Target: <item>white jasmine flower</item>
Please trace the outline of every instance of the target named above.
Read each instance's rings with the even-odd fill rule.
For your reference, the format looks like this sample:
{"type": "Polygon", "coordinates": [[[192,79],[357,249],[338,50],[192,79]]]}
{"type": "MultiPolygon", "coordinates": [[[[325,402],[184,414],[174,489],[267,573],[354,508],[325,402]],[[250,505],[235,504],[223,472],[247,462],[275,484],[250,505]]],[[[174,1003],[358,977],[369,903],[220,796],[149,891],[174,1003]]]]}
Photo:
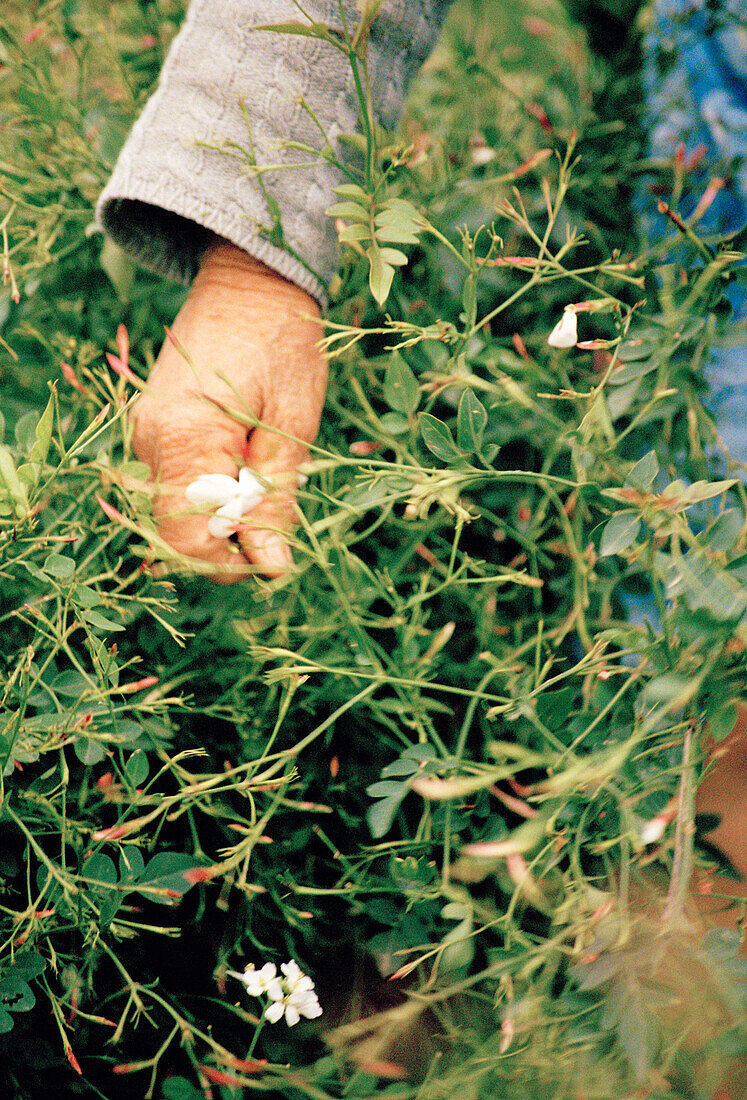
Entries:
{"type": "Polygon", "coordinates": [[[287,1026],[293,1026],[298,1023],[301,1017],[312,1019],[322,1015],[322,1010],[315,992],[313,980],[303,973],[293,959],[280,965],[284,976],[282,997],[278,997],[268,991],[272,1003],[266,1009],[265,1016],[272,1023],[278,1022],[285,1014],[287,1026]]]}
{"type": "Polygon", "coordinates": [[[281,965],[282,977],[278,976],[275,964],[267,963],[259,970],[250,965],[243,974],[233,971],[227,973],[242,982],[251,996],[259,997],[265,995],[269,1001],[263,1016],[270,1022],[276,1024],[284,1015],[288,1026],[293,1026],[299,1022],[302,1017],[313,1019],[321,1015],[322,1010],[315,992],[313,980],[303,973],[293,959],[281,965]]]}
{"type": "Polygon", "coordinates": [[[577,321],[576,312],[573,306],[566,306],[563,314],[560,320],[555,326],[549,336],[547,341],[550,346],[560,348],[569,348],[575,345],[578,339],[577,330],[577,321]]]}
{"type": "Polygon", "coordinates": [[[256,476],[249,468],[245,467],[239,472],[238,479],[222,474],[212,474],[202,475],[188,485],[185,494],[191,504],[217,506],[217,511],[208,521],[208,529],[211,535],[218,538],[224,538],[234,534],[242,517],[259,503],[265,494],[265,489],[256,476]]]}
{"type": "Polygon", "coordinates": [[[277,975],[277,969],[274,963],[266,963],[261,969],[257,970],[251,964],[246,968],[243,974],[233,971],[228,971],[228,974],[236,978],[244,984],[248,993],[256,998],[266,993],[273,1001],[283,997],[281,980],[277,975]]]}

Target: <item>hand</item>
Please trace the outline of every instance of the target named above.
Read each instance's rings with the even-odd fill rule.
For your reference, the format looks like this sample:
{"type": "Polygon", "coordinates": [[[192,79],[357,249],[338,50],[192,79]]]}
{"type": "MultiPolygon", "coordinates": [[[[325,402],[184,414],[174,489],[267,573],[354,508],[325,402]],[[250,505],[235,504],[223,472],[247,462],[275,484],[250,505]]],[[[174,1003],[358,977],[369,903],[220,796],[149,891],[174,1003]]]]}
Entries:
{"type": "Polygon", "coordinates": [[[154,507],[162,537],[180,553],[207,563],[215,580],[228,583],[254,572],[278,577],[293,563],[286,535],[296,522],[295,495],[298,465],[308,457],[307,445],[316,437],[326,390],[327,366],[319,347],[318,305],[307,293],[227,241],[216,237],[207,249],[198,274],[173,326],[173,335],[191,363],[171,340],[165,341],[145,389],[135,405],[133,443],[137,456],[148,464],[158,487],[154,507]],[[235,475],[245,465],[273,486],[238,529],[238,544],[209,534],[206,515],[198,515],[183,493],[188,484],[204,473],[235,475]],[[249,428],[229,415],[225,408],[239,410],[261,421],[262,427],[249,428]]]}

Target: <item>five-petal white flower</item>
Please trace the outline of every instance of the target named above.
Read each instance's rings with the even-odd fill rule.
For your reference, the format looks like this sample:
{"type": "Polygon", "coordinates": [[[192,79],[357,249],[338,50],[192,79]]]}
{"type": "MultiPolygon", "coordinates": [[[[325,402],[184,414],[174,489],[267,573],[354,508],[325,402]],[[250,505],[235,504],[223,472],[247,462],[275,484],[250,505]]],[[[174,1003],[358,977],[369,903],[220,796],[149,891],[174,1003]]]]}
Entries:
{"type": "Polygon", "coordinates": [[[238,479],[222,474],[210,474],[202,475],[188,485],[185,494],[191,504],[217,507],[217,511],[208,520],[208,530],[215,538],[225,538],[235,533],[243,516],[257,506],[265,494],[265,489],[254,473],[246,467],[239,471],[238,479]]]}
{"type": "Polygon", "coordinates": [[[258,997],[266,993],[273,1001],[283,996],[281,980],[277,975],[277,969],[274,963],[266,963],[261,969],[257,970],[251,965],[246,968],[243,974],[235,971],[228,971],[228,974],[236,978],[243,983],[251,996],[258,997]]]}
{"type": "Polygon", "coordinates": [[[573,306],[566,306],[562,316],[551,332],[547,341],[550,346],[560,348],[569,348],[574,346],[578,341],[576,312],[573,306]]]}
{"type": "Polygon", "coordinates": [[[278,976],[275,964],[267,962],[259,971],[250,965],[243,974],[233,971],[227,972],[242,982],[251,996],[259,997],[265,994],[270,1002],[266,1007],[264,1015],[269,1022],[276,1023],[285,1016],[287,1026],[293,1026],[299,1022],[302,1017],[313,1019],[321,1015],[322,1010],[315,992],[313,980],[301,971],[294,959],[280,965],[283,977],[278,976]]]}

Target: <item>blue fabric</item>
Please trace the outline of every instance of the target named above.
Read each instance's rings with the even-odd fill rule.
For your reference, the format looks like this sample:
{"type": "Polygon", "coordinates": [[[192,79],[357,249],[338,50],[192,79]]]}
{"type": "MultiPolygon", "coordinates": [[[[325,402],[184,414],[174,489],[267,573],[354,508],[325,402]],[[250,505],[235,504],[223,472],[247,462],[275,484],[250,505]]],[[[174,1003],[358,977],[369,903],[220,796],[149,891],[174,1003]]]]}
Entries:
{"type": "MultiPolygon", "coordinates": [[[[708,12],[704,0],[655,0],[653,5],[654,25],[647,42],[646,80],[650,129],[650,151],[654,157],[672,160],[680,143],[684,144],[686,164],[701,144],[706,150],[700,165],[686,172],[686,189],[678,205],[679,213],[689,218],[709,183],[715,176],[728,180],[698,225],[701,231],[727,233],[742,227],[747,221],[747,31],[742,0],[726,0],[717,16],[720,25],[714,29],[714,13],[708,12]],[[657,68],[656,55],[676,59],[662,77],[657,68]]],[[[705,402],[733,459],[747,464],[747,340],[736,346],[713,346],[703,369],[710,392],[705,402]]],[[[735,322],[747,319],[747,296],[741,287],[732,287],[731,300],[735,322]]],[[[655,237],[668,229],[664,217],[645,216],[649,232],[655,237]]]]}

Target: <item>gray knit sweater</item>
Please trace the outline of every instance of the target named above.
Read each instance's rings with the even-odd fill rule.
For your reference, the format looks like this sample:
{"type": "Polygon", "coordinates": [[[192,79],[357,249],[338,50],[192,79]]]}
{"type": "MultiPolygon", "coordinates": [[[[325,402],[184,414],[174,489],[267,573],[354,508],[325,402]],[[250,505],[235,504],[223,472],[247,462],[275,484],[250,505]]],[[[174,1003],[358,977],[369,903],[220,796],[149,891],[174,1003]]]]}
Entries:
{"type": "MultiPolygon", "coordinates": [[[[98,223],[117,243],[147,267],[186,283],[193,278],[210,230],[230,240],[324,302],[327,283],[338,263],[335,234],[325,211],[334,200],[331,189],[341,181],[336,169],[302,152],[282,147],[289,140],[320,148],[324,143],[320,128],[338,152],[338,136],[357,129],[358,105],[350,63],[336,48],[318,39],[254,30],[260,24],[304,19],[293,0],[192,0],[184,23],[168,54],[158,85],[127,140],[97,207],[98,223]],[[252,146],[257,166],[277,166],[262,176],[262,183],[279,207],[284,240],[270,240],[271,214],[250,159],[243,152],[252,146]]],[[[383,125],[392,126],[400,112],[409,78],[430,52],[449,0],[385,0],[370,37],[369,61],[374,109],[383,125]]],[[[339,28],[341,18],[338,0],[309,0],[301,5],[310,18],[339,28]]],[[[341,0],[350,31],[361,17],[355,0],[341,0]]]]}

